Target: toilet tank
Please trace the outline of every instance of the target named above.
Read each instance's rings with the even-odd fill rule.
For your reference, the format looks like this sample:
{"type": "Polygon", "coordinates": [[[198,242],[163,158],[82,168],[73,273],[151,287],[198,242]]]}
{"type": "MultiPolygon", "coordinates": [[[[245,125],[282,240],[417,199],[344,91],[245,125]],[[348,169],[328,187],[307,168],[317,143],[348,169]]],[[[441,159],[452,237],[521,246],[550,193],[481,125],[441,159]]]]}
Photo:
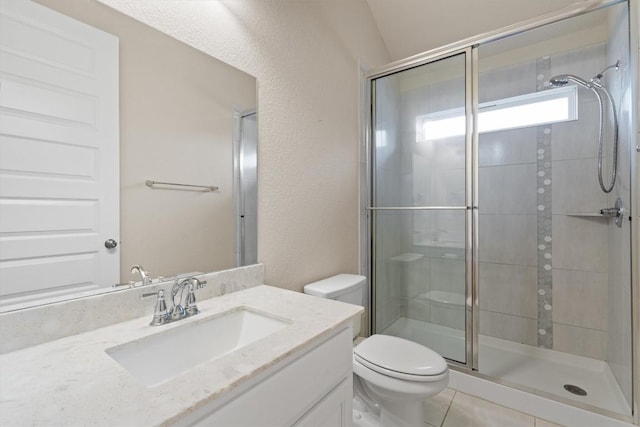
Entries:
{"type": "MultiPolygon", "coordinates": [[[[360,275],[348,274],[340,274],[311,283],[304,286],[304,293],[324,298],[332,299],[347,303],[364,306],[364,286],[366,282],[366,277],[360,275]]],[[[359,335],[361,328],[361,316],[358,316],[354,321],[353,327],[354,331],[354,337],[359,335]]]]}

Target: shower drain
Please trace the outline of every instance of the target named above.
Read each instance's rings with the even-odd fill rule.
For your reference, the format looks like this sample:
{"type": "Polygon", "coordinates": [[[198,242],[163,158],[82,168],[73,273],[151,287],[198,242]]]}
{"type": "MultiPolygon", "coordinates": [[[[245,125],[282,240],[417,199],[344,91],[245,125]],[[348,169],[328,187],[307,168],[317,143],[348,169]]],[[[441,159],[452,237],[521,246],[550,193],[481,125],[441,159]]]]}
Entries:
{"type": "Polygon", "coordinates": [[[582,388],[575,385],[569,384],[564,384],[564,389],[573,394],[581,396],[586,396],[587,392],[583,389],[582,388]]]}

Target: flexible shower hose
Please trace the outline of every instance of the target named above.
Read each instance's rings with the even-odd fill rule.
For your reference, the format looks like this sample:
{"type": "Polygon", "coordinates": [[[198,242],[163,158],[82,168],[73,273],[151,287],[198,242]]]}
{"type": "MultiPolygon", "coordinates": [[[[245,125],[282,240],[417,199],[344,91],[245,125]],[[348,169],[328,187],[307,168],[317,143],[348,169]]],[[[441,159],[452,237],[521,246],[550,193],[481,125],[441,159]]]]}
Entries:
{"type": "Polygon", "coordinates": [[[598,174],[599,184],[602,190],[606,193],[610,193],[614,188],[617,175],[618,143],[618,122],[616,109],[612,99],[609,93],[604,86],[598,85],[596,90],[594,90],[598,98],[600,110],[599,137],[598,160],[598,174]],[[613,160],[610,185],[605,185],[604,182],[602,168],[603,158],[604,132],[605,106],[602,97],[597,89],[600,89],[606,96],[612,111],[614,124],[613,137],[613,160]]]}

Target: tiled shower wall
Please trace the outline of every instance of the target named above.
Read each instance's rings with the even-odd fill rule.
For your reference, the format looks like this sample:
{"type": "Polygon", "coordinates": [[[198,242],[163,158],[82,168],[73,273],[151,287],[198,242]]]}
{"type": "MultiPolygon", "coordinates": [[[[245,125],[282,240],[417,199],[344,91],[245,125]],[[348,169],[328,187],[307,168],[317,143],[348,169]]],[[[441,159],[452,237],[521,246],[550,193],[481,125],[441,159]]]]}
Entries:
{"type": "MultiPolygon", "coordinates": [[[[608,256],[607,252],[609,219],[593,215],[608,206],[606,194],[599,187],[597,175],[597,163],[599,124],[599,106],[596,98],[590,90],[579,88],[579,121],[553,125],[553,168],[556,175],[553,188],[553,234],[554,242],[553,265],[553,291],[554,349],[604,360],[606,356],[608,323],[608,256]]],[[[588,79],[606,67],[606,45],[598,45],[593,47],[551,57],[551,74],[571,73],[588,79]]]]}
{"type": "MultiPolygon", "coordinates": [[[[538,309],[537,286],[538,271],[537,256],[537,128],[524,128],[500,132],[481,134],[479,138],[479,254],[480,330],[481,334],[533,345],[538,345],[537,322],[538,309]]],[[[479,74],[479,103],[535,92],[536,88],[536,61],[496,69],[479,74]]]]}
{"type": "MultiPolygon", "coordinates": [[[[608,221],[592,215],[610,203],[597,185],[597,100],[590,91],[579,89],[579,121],[484,134],[480,136],[479,164],[480,248],[480,316],[481,334],[537,346],[542,345],[562,351],[604,360],[607,356],[608,306],[608,256],[601,249],[608,244],[608,221]]],[[[405,259],[405,263],[396,267],[398,279],[407,278],[410,283],[397,290],[404,316],[461,329],[465,318],[458,315],[434,314],[421,298],[430,290],[443,290],[464,294],[464,257],[459,249],[438,252],[416,245],[422,232],[426,239],[464,243],[464,219],[454,214],[415,214],[413,218],[405,216],[395,226],[403,229],[401,241],[388,246],[387,260],[405,254],[424,255],[405,259]]],[[[411,162],[399,159],[393,164],[402,168],[399,183],[412,192],[415,204],[448,205],[464,203],[464,143],[462,138],[451,138],[441,144],[423,145],[413,150],[411,162]]],[[[568,53],[533,59],[526,63],[496,69],[479,74],[480,102],[535,92],[554,74],[572,73],[587,78],[604,68],[606,60],[604,43],[568,53]]],[[[462,88],[441,82],[401,92],[401,136],[415,141],[415,117],[434,111],[425,100],[446,88],[455,97],[462,88]]],[[[437,96],[442,99],[449,95],[446,91],[437,96]]]]}
{"type": "MultiPolygon", "coordinates": [[[[607,205],[606,196],[600,191],[597,180],[598,106],[596,97],[588,90],[579,88],[579,121],[480,135],[480,317],[482,334],[604,360],[606,356],[608,323],[607,308],[608,264],[606,251],[601,250],[607,246],[607,220],[594,215],[607,205]]],[[[528,63],[486,72],[480,76],[480,102],[534,92],[554,75],[570,73],[588,79],[605,67],[605,46],[601,44],[567,53],[538,58],[528,63]]]]}

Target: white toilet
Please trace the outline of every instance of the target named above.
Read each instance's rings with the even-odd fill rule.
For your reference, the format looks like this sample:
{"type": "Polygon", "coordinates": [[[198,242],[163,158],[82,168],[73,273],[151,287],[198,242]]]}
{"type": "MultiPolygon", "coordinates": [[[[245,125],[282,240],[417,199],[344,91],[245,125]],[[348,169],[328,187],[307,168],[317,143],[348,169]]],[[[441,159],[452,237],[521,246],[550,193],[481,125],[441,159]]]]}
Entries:
{"type": "MultiPolygon", "coordinates": [[[[353,348],[354,396],[354,425],[361,427],[414,427],[423,426],[423,409],[422,402],[425,398],[436,395],[448,386],[449,372],[446,361],[438,354],[423,345],[397,337],[377,334],[365,339],[353,348]]],[[[365,277],[351,274],[341,274],[304,286],[304,292],[308,294],[359,305],[363,305],[365,277]]],[[[360,318],[354,324],[354,338],[360,333],[360,318]]]]}

